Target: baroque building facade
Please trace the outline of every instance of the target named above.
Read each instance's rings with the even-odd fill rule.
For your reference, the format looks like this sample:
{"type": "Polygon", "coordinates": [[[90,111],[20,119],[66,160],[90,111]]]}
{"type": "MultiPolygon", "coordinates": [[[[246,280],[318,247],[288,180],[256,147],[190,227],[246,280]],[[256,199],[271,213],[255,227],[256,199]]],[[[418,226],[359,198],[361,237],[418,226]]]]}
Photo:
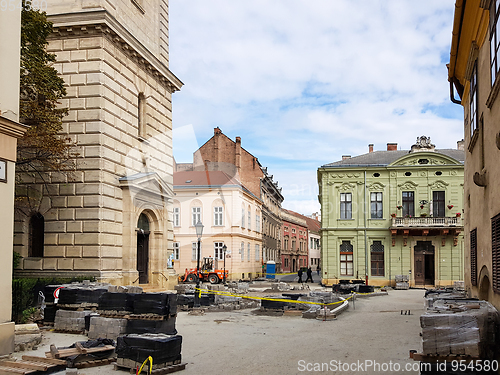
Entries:
{"type": "Polygon", "coordinates": [[[251,280],[259,276],[261,272],[262,250],[262,201],[248,190],[234,177],[229,176],[223,171],[183,171],[174,173],[174,197],[173,206],[174,244],[174,268],[179,275],[184,275],[186,269],[197,268],[197,240],[195,225],[199,220],[204,226],[203,234],[201,239],[200,262],[205,257],[212,257],[215,261],[215,268],[228,270],[227,280],[251,280]]]}
{"type": "Polygon", "coordinates": [[[141,1],[135,0],[119,0],[112,3],[105,0],[71,2],[59,0],[48,0],[47,13],[55,28],[49,40],[48,50],[56,55],[55,67],[65,81],[67,94],[60,105],[69,109],[69,114],[63,120],[63,133],[77,143],[76,171],[72,175],[52,174],[45,186],[40,179],[23,176],[23,184],[39,194],[25,206],[18,207],[15,224],[15,248],[24,258],[16,274],[20,276],[63,276],[86,275],[117,284],[152,284],[167,286],[176,279],[167,277],[167,259],[172,250],[173,232],[171,218],[173,171],[172,138],[172,93],[180,89],[183,83],[168,69],[168,0],[141,1]]]}
{"type": "Polygon", "coordinates": [[[283,226],[283,243],[281,251],[281,272],[296,272],[301,268],[308,267],[308,225],[306,219],[301,215],[290,210],[282,209],[281,214],[283,226]]]}
{"type": "Polygon", "coordinates": [[[460,141],[456,150],[450,149],[437,150],[427,137],[419,137],[410,150],[397,150],[397,144],[388,144],[387,151],[373,151],[373,145],[370,145],[369,153],[354,157],[346,156],[340,161],[324,165],[318,169],[319,199],[321,205],[322,279],[325,284],[337,283],[343,279],[363,279],[371,285],[395,285],[395,275],[410,275],[410,286],[446,286],[463,279],[464,258],[462,213],[464,153],[460,141]]]}
{"type": "Polygon", "coordinates": [[[500,99],[498,95],[500,88],[500,19],[500,3],[496,1],[477,0],[463,1],[457,0],[455,6],[450,61],[448,65],[448,78],[450,85],[451,101],[464,107],[465,177],[464,185],[465,195],[465,285],[469,296],[490,301],[496,308],[500,308],[500,166],[498,162],[500,155],[500,136],[498,123],[500,119],[500,99]]]}
{"type": "Polygon", "coordinates": [[[261,259],[263,271],[267,261],[275,261],[278,273],[281,268],[281,258],[280,253],[282,244],[281,237],[282,222],[280,217],[281,205],[284,199],[278,184],[268,172],[266,168],[261,165],[256,157],[242,147],[240,137],[236,137],[234,141],[227,137],[218,127],[214,129],[214,135],[193,154],[193,163],[176,164],[176,170],[213,171],[223,171],[229,176],[234,177],[250,192],[262,201],[262,254],[261,259]]]}

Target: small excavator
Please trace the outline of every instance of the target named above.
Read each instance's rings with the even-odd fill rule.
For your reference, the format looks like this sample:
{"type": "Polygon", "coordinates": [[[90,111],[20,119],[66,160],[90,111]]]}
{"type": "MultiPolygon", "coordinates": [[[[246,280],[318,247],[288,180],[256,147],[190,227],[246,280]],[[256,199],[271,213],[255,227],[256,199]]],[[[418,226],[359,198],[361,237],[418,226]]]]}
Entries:
{"type": "MultiPolygon", "coordinates": [[[[197,276],[197,272],[196,268],[186,269],[184,275],[179,275],[179,282],[187,282],[191,283],[196,282],[199,277],[200,282],[208,281],[212,284],[216,284],[223,280],[224,280],[224,270],[218,269],[217,264],[217,259],[213,259],[212,257],[203,257],[203,261],[197,276]]],[[[226,269],[226,281],[228,276],[228,272],[226,269]]]]}

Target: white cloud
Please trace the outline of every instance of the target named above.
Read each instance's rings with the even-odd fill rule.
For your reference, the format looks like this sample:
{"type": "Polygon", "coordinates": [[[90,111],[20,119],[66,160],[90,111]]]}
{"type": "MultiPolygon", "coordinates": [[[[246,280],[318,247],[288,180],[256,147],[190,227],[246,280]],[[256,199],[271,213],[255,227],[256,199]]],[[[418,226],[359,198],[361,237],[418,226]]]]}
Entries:
{"type": "MultiPolygon", "coordinates": [[[[315,184],[316,167],[339,159],[343,153],[354,155],[366,152],[368,143],[375,143],[375,149],[384,149],[387,142],[396,142],[408,149],[418,135],[429,135],[438,148],[451,148],[463,136],[461,107],[450,103],[446,64],[449,54],[454,5],[454,0],[312,0],[261,0],[245,1],[223,0],[171,0],[170,5],[170,68],[186,85],[173,96],[174,128],[191,123],[198,139],[202,143],[213,135],[213,127],[218,126],[230,137],[241,136],[243,145],[276,175],[286,173],[287,181],[299,180],[309,172],[308,183],[315,184]]],[[[183,140],[174,135],[174,153],[193,144],[178,146],[183,140]]],[[[315,196],[302,195],[297,202],[317,201],[315,196]]]]}

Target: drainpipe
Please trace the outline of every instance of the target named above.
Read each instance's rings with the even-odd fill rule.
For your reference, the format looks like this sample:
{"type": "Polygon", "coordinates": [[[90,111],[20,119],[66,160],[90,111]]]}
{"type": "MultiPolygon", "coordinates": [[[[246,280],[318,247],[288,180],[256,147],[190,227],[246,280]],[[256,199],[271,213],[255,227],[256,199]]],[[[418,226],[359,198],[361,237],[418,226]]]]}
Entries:
{"type": "Polygon", "coordinates": [[[367,237],[367,209],[366,188],[366,171],[364,171],[364,232],[365,260],[365,284],[368,285],[368,256],[367,237]]]}

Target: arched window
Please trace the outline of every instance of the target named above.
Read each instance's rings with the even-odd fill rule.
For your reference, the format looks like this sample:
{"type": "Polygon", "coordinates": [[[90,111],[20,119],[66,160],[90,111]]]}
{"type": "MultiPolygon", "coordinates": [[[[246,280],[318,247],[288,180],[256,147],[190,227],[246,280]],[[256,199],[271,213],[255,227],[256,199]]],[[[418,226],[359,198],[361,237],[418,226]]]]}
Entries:
{"type": "Polygon", "coordinates": [[[371,276],[384,276],[384,247],[381,241],[373,241],[373,243],[371,246],[371,276]]]}
{"type": "Polygon", "coordinates": [[[30,218],[29,225],[29,232],[28,257],[44,257],[44,217],[40,213],[36,213],[30,218]]]}

